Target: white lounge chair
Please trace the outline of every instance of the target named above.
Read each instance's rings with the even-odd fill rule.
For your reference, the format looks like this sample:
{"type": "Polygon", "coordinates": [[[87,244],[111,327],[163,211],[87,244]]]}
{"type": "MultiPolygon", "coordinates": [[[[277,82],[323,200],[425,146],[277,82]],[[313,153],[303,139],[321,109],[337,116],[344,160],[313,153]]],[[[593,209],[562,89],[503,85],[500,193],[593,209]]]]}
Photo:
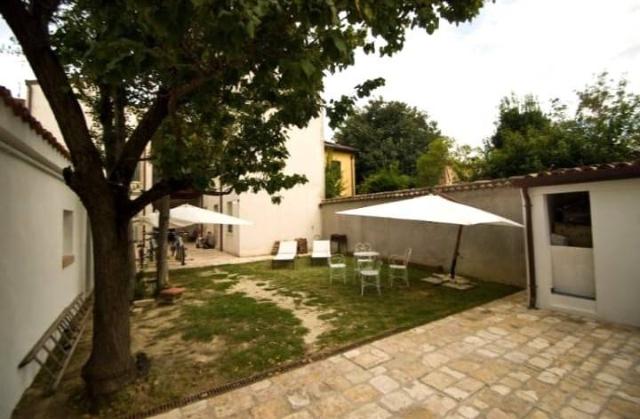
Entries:
{"type": "Polygon", "coordinates": [[[287,263],[291,262],[295,269],[295,261],[297,254],[297,241],[281,241],[278,248],[278,252],[272,260],[272,269],[277,264],[287,263]]]}
{"type": "Polygon", "coordinates": [[[311,259],[312,263],[319,260],[326,260],[331,257],[330,240],[314,240],[313,245],[311,259]]]}

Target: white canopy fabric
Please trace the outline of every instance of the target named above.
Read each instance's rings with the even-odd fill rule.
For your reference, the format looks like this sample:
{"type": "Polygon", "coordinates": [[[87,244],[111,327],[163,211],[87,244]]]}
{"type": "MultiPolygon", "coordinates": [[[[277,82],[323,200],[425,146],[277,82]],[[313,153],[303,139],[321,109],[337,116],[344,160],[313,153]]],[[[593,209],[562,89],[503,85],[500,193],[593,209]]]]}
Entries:
{"type": "Polygon", "coordinates": [[[520,224],[495,214],[466,205],[454,202],[437,195],[428,195],[420,197],[364,207],[356,209],[340,211],[335,214],[343,215],[373,217],[451,224],[466,226],[480,224],[505,225],[503,226],[524,227],[520,224]]]}
{"type": "Polygon", "coordinates": [[[355,209],[336,212],[336,214],[354,216],[372,217],[450,224],[459,226],[450,269],[450,278],[455,279],[456,266],[459,253],[460,241],[463,227],[480,224],[499,225],[515,227],[524,227],[521,224],[489,212],[473,207],[455,202],[437,195],[428,195],[424,196],[355,209]]]}
{"type": "MultiPolygon", "coordinates": [[[[188,204],[184,204],[170,210],[170,225],[174,227],[184,227],[195,224],[212,224],[235,225],[252,225],[252,222],[235,217],[213,211],[201,208],[188,204]]],[[[156,227],[158,226],[158,212],[153,212],[152,214],[139,217],[140,221],[146,222],[156,227]]]]}

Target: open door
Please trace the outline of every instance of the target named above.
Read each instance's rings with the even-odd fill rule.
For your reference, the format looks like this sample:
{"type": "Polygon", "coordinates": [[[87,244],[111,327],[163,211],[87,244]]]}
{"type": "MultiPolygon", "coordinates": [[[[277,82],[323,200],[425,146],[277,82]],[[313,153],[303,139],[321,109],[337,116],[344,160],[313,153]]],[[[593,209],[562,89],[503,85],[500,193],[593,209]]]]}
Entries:
{"type": "Polygon", "coordinates": [[[590,202],[589,192],[573,192],[569,193],[547,194],[547,202],[549,217],[552,271],[552,293],[595,300],[595,286],[593,248],[590,202]]]}

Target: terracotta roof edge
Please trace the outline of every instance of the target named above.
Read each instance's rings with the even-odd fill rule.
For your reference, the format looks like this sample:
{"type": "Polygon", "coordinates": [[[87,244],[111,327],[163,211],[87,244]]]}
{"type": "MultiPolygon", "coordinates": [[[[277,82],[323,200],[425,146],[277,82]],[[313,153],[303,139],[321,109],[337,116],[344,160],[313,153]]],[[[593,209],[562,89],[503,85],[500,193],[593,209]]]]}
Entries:
{"type": "Polygon", "coordinates": [[[501,178],[503,179],[483,180],[459,183],[448,185],[439,185],[432,187],[415,188],[393,191],[356,195],[348,197],[342,197],[326,199],[322,201],[320,205],[339,203],[355,202],[359,201],[368,200],[398,198],[405,198],[416,197],[434,193],[440,193],[489,189],[512,187],[514,186],[509,179],[501,178]]]}
{"type": "Polygon", "coordinates": [[[640,177],[640,159],[635,160],[605,163],[598,163],[568,168],[553,169],[510,178],[511,182],[518,187],[539,186],[546,186],[560,184],[590,182],[612,180],[636,177],[640,177]]]}
{"type": "Polygon", "coordinates": [[[12,110],[13,114],[19,118],[38,134],[39,136],[55,150],[68,160],[71,161],[71,157],[67,149],[62,146],[51,132],[45,129],[39,121],[31,115],[29,111],[18,99],[13,97],[9,89],[0,85],[0,98],[5,105],[12,110]]]}

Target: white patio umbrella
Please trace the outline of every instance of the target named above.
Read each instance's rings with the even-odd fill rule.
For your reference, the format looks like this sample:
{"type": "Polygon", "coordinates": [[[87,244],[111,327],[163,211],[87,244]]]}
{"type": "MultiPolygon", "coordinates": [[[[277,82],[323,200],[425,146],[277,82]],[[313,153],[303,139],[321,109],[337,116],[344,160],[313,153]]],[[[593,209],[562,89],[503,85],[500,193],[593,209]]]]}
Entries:
{"type": "Polygon", "coordinates": [[[349,210],[336,212],[336,214],[342,215],[372,217],[417,221],[459,225],[450,271],[450,276],[454,280],[456,266],[463,226],[485,224],[518,227],[523,227],[521,224],[489,212],[473,207],[452,201],[437,195],[427,195],[419,197],[349,210]]]}
{"type": "MultiPolygon", "coordinates": [[[[236,225],[251,225],[252,222],[228,215],[194,206],[189,204],[184,204],[170,210],[170,225],[177,227],[184,227],[195,224],[213,224],[236,225]]],[[[158,224],[158,212],[154,212],[145,216],[140,216],[138,220],[148,223],[157,228],[158,224]]]]}

